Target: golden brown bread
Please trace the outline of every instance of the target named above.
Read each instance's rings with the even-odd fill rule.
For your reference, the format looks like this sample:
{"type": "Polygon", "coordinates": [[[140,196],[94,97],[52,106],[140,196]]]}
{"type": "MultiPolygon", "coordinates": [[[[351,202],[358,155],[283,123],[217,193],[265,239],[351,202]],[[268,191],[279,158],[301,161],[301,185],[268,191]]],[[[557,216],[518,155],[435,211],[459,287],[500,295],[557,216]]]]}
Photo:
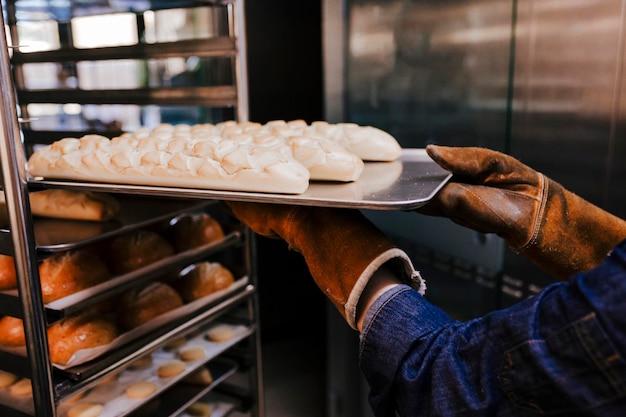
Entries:
{"type": "Polygon", "coordinates": [[[115,274],[124,274],[145,266],[174,254],[174,250],[171,244],[163,237],[157,233],[149,230],[140,229],[122,235],[116,236],[111,242],[107,255],[106,262],[111,272],[115,274]]]}
{"type": "Polygon", "coordinates": [[[180,295],[170,286],[160,282],[153,282],[131,290],[123,294],[120,300],[118,311],[119,323],[124,329],[129,330],[139,326],[162,314],[175,309],[183,305],[183,301],[180,295]]]}
{"type": "Polygon", "coordinates": [[[3,316],[0,320],[0,345],[11,347],[24,346],[25,344],[25,336],[22,319],[9,316],[3,316]]]}
{"type": "Polygon", "coordinates": [[[39,265],[39,270],[43,302],[48,303],[103,282],[110,278],[110,273],[106,265],[102,259],[85,249],[77,249],[79,250],[68,251],[43,260],[39,265]]]}
{"type": "Polygon", "coordinates": [[[78,314],[68,317],[49,326],[47,331],[50,355],[50,359],[54,363],[62,365],[66,365],[69,361],[74,353],[80,350],[92,348],[105,345],[110,343],[118,336],[119,332],[115,324],[110,320],[100,315],[94,314],[78,314]]]}
{"type": "Polygon", "coordinates": [[[171,228],[171,241],[176,251],[180,252],[211,243],[224,239],[224,232],[219,222],[213,217],[207,213],[197,213],[179,218],[171,228]]]}
{"type": "Polygon", "coordinates": [[[210,262],[206,261],[197,264],[187,273],[179,278],[175,283],[175,287],[182,297],[185,302],[190,302],[214,293],[223,289],[227,288],[235,282],[232,272],[221,264],[217,262],[210,262]]]}
{"type": "Polygon", "coordinates": [[[14,259],[13,257],[8,255],[0,254],[0,290],[9,289],[15,288],[17,284],[16,277],[16,273],[14,259]]]}
{"type": "MultiPolygon", "coordinates": [[[[50,358],[53,363],[65,365],[76,351],[95,347],[107,344],[113,341],[120,332],[112,321],[100,315],[91,313],[81,314],[68,317],[49,326],[47,330],[50,358]]],[[[25,337],[22,319],[6,316],[0,318],[0,344],[4,346],[16,347],[25,345],[25,337]]]]}
{"type": "Polygon", "coordinates": [[[120,208],[120,204],[118,200],[111,195],[104,193],[84,191],[53,189],[48,190],[33,192],[29,194],[31,211],[34,216],[69,219],[80,220],[103,221],[110,220],[119,214],[120,208]]]}

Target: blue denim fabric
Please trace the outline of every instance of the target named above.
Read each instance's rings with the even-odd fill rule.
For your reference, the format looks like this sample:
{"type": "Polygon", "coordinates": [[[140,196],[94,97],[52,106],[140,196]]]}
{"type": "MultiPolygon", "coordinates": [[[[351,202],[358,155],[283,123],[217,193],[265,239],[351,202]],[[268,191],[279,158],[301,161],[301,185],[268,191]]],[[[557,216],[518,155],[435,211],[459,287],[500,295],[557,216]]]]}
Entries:
{"type": "Polygon", "coordinates": [[[546,288],[539,294],[510,307],[467,322],[453,320],[409,287],[402,285],[387,291],[368,311],[361,337],[360,366],[370,386],[370,403],[376,416],[535,416],[540,415],[626,417],[626,240],[612,251],[603,264],[591,271],[573,276],[570,281],[556,283],[546,288]]]}

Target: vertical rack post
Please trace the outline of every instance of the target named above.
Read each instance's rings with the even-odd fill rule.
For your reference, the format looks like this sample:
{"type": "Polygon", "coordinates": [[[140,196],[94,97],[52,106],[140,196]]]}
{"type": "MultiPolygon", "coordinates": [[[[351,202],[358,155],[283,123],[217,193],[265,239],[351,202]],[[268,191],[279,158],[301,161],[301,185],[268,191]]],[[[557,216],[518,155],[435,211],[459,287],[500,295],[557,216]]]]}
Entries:
{"type": "MultiPolygon", "coordinates": [[[[230,35],[235,39],[236,50],[235,59],[235,80],[237,95],[237,110],[236,115],[238,122],[249,122],[249,108],[247,62],[247,56],[245,22],[245,7],[244,0],[236,0],[228,5],[228,21],[230,35]]],[[[253,397],[253,409],[252,413],[254,417],[265,417],[264,392],[263,388],[260,326],[257,325],[255,333],[251,336],[256,366],[249,376],[249,387],[254,388],[253,397]]],[[[247,247],[246,256],[247,267],[253,285],[257,288],[256,253],[256,246],[253,232],[246,227],[246,243],[247,247]]],[[[249,314],[256,319],[257,324],[259,315],[258,296],[248,302],[249,314]]]]}
{"type": "Polygon", "coordinates": [[[246,227],[245,231],[246,251],[246,263],[252,285],[257,289],[257,295],[248,300],[248,314],[253,318],[256,323],[256,328],[254,333],[250,336],[252,339],[251,344],[253,348],[253,359],[257,365],[250,370],[249,381],[250,390],[255,391],[250,394],[253,398],[253,409],[252,413],[253,417],[265,417],[265,408],[263,382],[263,371],[262,364],[260,324],[259,315],[258,286],[257,267],[257,256],[255,236],[251,229],[246,227]]]}
{"type": "Polygon", "coordinates": [[[235,0],[233,9],[233,4],[228,4],[229,22],[229,30],[235,38],[236,49],[235,66],[235,77],[237,96],[237,119],[240,123],[249,121],[248,79],[247,72],[247,53],[246,42],[245,19],[245,9],[244,0],[235,0]]]}
{"type": "Polygon", "coordinates": [[[56,413],[52,380],[52,370],[49,359],[45,314],[39,281],[38,265],[28,193],[24,152],[17,116],[17,105],[11,73],[11,65],[6,33],[3,29],[0,38],[0,83],[2,108],[0,110],[0,161],[2,172],[2,179],[9,221],[18,288],[22,306],[22,315],[33,390],[33,399],[36,416],[54,417],[56,413]]]}

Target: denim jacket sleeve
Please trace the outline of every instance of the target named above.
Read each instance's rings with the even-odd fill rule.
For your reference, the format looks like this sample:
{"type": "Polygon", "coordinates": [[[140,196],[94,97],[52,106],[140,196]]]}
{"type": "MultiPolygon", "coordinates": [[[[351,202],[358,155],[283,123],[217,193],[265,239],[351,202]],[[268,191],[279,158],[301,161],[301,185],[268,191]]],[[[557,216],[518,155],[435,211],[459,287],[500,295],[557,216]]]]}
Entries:
{"type": "Polygon", "coordinates": [[[527,416],[546,415],[571,416],[626,416],[626,240],[616,247],[602,265],[588,272],[573,276],[570,281],[553,284],[538,294],[513,306],[467,322],[453,320],[409,287],[401,285],[388,291],[376,301],[367,313],[360,344],[360,366],[370,386],[369,402],[377,417],[410,416],[527,416]]]}

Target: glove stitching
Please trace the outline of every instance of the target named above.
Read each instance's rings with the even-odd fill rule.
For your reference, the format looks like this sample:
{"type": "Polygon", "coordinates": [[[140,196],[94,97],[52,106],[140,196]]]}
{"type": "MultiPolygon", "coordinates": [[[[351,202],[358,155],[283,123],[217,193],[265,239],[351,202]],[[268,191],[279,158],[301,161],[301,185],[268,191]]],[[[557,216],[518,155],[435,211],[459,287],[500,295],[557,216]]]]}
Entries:
{"type": "Polygon", "coordinates": [[[483,203],[485,207],[489,208],[489,209],[502,223],[506,224],[506,222],[504,218],[491,206],[487,200],[483,199],[479,193],[474,192],[472,187],[468,187],[464,185],[462,185],[468,192],[470,194],[477,198],[477,199],[483,203]]]}
{"type": "Polygon", "coordinates": [[[518,249],[522,250],[526,249],[532,246],[537,242],[540,231],[542,220],[547,206],[547,202],[549,193],[549,183],[544,175],[541,173],[539,177],[541,185],[541,193],[540,204],[535,217],[531,233],[526,243],[518,249]]]}

